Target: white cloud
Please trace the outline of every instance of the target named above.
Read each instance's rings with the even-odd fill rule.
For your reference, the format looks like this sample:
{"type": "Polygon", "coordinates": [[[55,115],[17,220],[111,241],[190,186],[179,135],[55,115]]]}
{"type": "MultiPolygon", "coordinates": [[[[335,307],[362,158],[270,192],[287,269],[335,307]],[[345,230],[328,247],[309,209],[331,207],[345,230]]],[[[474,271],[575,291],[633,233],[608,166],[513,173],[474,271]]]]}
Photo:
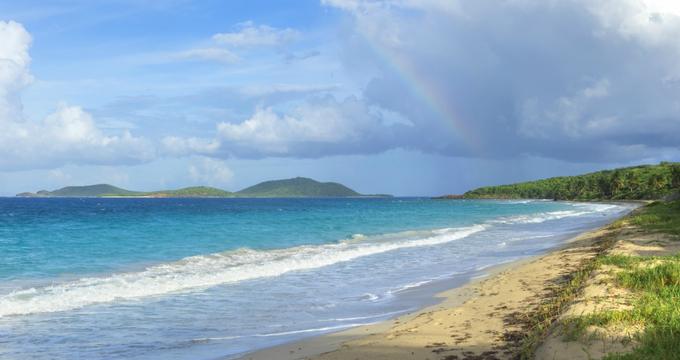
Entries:
{"type": "Polygon", "coordinates": [[[189,166],[189,175],[194,183],[203,184],[214,186],[219,186],[227,184],[232,180],[234,175],[231,169],[222,161],[209,158],[202,158],[189,166]]]}
{"type": "Polygon", "coordinates": [[[299,84],[277,83],[263,85],[259,84],[245,85],[237,89],[236,90],[243,95],[250,97],[256,97],[260,98],[267,95],[305,93],[317,93],[326,92],[339,89],[341,87],[337,84],[328,85],[310,84],[299,84]]]}
{"type": "Polygon", "coordinates": [[[229,64],[237,62],[239,58],[236,54],[226,49],[211,47],[209,48],[202,48],[192,49],[184,51],[174,54],[174,57],[181,60],[190,60],[194,59],[201,60],[215,61],[224,63],[229,64]]]}
{"type": "Polygon", "coordinates": [[[255,48],[270,47],[279,48],[292,42],[300,37],[300,33],[296,30],[289,28],[280,29],[265,25],[257,25],[250,21],[241,23],[235,25],[235,31],[215,34],[212,36],[207,46],[193,48],[186,50],[153,56],[150,56],[150,60],[171,61],[182,61],[191,60],[212,61],[224,64],[232,64],[244,60],[247,56],[249,52],[255,48]]]}
{"type": "Polygon", "coordinates": [[[67,163],[112,164],[128,164],[149,161],[155,157],[155,151],[152,145],[145,139],[132,136],[129,132],[125,131],[121,135],[111,136],[103,134],[96,126],[91,116],[79,107],[61,104],[56,111],[48,116],[41,122],[18,122],[6,121],[3,125],[3,131],[0,135],[0,152],[4,155],[0,160],[0,168],[7,169],[48,168],[60,166],[67,163]]]}
{"type": "Polygon", "coordinates": [[[358,136],[358,127],[343,114],[341,108],[328,106],[320,107],[303,106],[297,109],[294,114],[286,115],[279,115],[270,108],[262,109],[257,109],[251,118],[239,124],[234,124],[223,122],[218,125],[218,133],[220,138],[228,142],[241,143],[262,149],[266,152],[286,153],[291,142],[316,142],[335,143],[358,136]]]}
{"type": "Polygon", "coordinates": [[[617,33],[625,38],[634,39],[652,45],[672,46],[677,49],[680,45],[677,41],[677,35],[680,28],[680,2],[673,0],[609,0],[593,2],[584,0],[583,4],[594,14],[598,17],[601,27],[599,34],[603,35],[609,31],[617,33]]]}
{"type": "Polygon", "coordinates": [[[265,25],[256,25],[252,22],[248,21],[237,25],[237,29],[233,32],[219,33],[214,35],[213,38],[217,43],[233,47],[277,46],[286,44],[298,38],[300,34],[296,30],[289,28],[280,29],[265,25]]]}
{"type": "Polygon", "coordinates": [[[365,103],[353,97],[338,101],[331,97],[326,97],[305,102],[285,113],[279,113],[270,108],[257,108],[251,117],[239,123],[222,122],[217,125],[217,133],[214,139],[168,137],[163,141],[167,153],[178,155],[198,154],[216,156],[233,156],[245,158],[278,157],[290,157],[313,158],[332,155],[364,153],[373,153],[400,146],[397,134],[408,131],[408,124],[389,113],[367,107],[365,103]]]}
{"type": "Polygon", "coordinates": [[[28,50],[31,44],[31,36],[21,25],[13,21],[7,22],[0,21],[0,59],[0,121],[5,121],[8,119],[15,119],[20,120],[22,116],[22,110],[19,95],[20,91],[31,82],[33,78],[28,70],[31,60],[28,50]]]}
{"type": "Polygon", "coordinates": [[[80,107],[60,104],[54,112],[41,121],[32,121],[24,118],[20,94],[22,89],[29,84],[32,78],[29,70],[30,58],[28,51],[31,41],[31,37],[21,24],[13,22],[0,22],[0,66],[0,137],[0,169],[8,170],[38,168],[54,168],[70,162],[98,164],[121,164],[148,161],[154,157],[154,147],[144,139],[133,136],[126,131],[118,135],[107,135],[100,130],[91,116],[80,107]]]}
{"type": "MultiPolygon", "coordinates": [[[[217,137],[220,141],[222,150],[237,156],[248,157],[280,156],[303,157],[316,157],[340,154],[382,151],[392,138],[393,129],[399,125],[385,126],[382,120],[362,102],[355,98],[351,97],[339,102],[332,98],[327,98],[304,103],[282,115],[269,108],[258,108],[250,118],[240,123],[231,123],[223,122],[217,125],[217,137]]],[[[390,146],[399,146],[393,142],[390,146]]]]}

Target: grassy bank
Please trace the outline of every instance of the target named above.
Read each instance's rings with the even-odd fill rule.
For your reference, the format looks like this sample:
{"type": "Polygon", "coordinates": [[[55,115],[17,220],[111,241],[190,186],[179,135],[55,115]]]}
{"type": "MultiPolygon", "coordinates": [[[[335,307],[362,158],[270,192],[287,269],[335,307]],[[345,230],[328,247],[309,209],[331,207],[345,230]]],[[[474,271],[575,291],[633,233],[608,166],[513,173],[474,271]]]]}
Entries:
{"type": "Polygon", "coordinates": [[[565,334],[569,340],[577,340],[586,336],[588,327],[593,326],[604,328],[615,326],[619,328],[643,329],[624,341],[636,342],[633,352],[625,354],[609,354],[608,359],[677,359],[680,355],[680,256],[662,257],[640,257],[615,255],[602,257],[598,262],[602,265],[609,265],[615,267],[613,279],[614,285],[628,289],[633,293],[632,309],[605,311],[573,318],[565,322],[565,334]]]}
{"type": "Polygon", "coordinates": [[[631,216],[629,220],[632,225],[638,226],[647,231],[664,233],[676,237],[680,237],[680,201],[674,201],[672,202],[655,202],[648,205],[640,212],[631,216]]]}
{"type": "MultiPolygon", "coordinates": [[[[577,270],[567,275],[561,285],[553,289],[546,299],[526,320],[526,331],[521,342],[520,350],[517,356],[520,359],[534,359],[534,355],[537,348],[549,332],[560,316],[571,303],[576,299],[594,270],[597,268],[599,259],[609,250],[616,239],[615,233],[603,237],[598,242],[595,257],[583,261],[577,270]]],[[[615,223],[610,226],[611,228],[619,226],[615,223]]]]}
{"type": "MultiPolygon", "coordinates": [[[[664,256],[640,256],[636,254],[610,253],[609,249],[617,246],[615,234],[613,241],[603,241],[597,256],[585,263],[558,291],[559,295],[550,299],[536,315],[535,326],[525,339],[525,350],[522,354],[522,358],[532,358],[533,351],[555,319],[565,311],[565,305],[577,299],[583,302],[581,291],[595,272],[603,274],[596,286],[603,286],[625,296],[625,306],[618,306],[563,318],[558,327],[552,327],[554,331],[559,332],[565,342],[580,342],[586,353],[593,339],[605,340],[606,334],[626,334],[607,340],[618,342],[626,351],[622,353],[610,353],[605,355],[605,359],[680,359],[680,254],[670,251],[664,256]]],[[[649,246],[658,249],[671,248],[675,242],[680,242],[680,201],[652,203],[611,225],[612,229],[624,229],[635,237],[654,236],[664,241],[648,242],[649,246]]]]}

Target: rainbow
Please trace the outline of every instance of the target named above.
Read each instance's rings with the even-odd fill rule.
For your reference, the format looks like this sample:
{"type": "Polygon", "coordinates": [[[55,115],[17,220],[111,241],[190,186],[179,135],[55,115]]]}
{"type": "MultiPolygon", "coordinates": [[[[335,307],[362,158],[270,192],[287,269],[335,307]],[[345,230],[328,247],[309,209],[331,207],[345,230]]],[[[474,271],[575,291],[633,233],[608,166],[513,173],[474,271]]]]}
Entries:
{"type": "Polygon", "coordinates": [[[390,50],[363,35],[362,37],[367,46],[386,68],[396,74],[405,85],[422,103],[426,105],[435,118],[442,119],[455,137],[459,144],[463,144],[467,149],[477,154],[483,151],[481,137],[459,116],[454,108],[454,103],[453,99],[447,98],[442,91],[439,91],[438,86],[434,83],[406,57],[400,54],[390,50]]]}

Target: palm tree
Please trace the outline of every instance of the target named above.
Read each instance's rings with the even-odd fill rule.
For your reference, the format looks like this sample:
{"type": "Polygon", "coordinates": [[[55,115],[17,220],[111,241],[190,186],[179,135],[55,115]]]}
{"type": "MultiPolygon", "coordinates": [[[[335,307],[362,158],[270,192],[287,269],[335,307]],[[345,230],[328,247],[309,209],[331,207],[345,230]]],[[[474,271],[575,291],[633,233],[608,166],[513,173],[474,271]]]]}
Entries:
{"type": "Polygon", "coordinates": [[[612,190],[612,194],[614,198],[625,186],[625,181],[621,173],[622,172],[617,170],[612,174],[611,182],[612,190]]]}
{"type": "Polygon", "coordinates": [[[680,164],[674,164],[670,167],[671,177],[671,187],[674,188],[680,188],[680,164]]]}
{"type": "Polygon", "coordinates": [[[648,179],[648,186],[650,194],[654,194],[654,195],[658,194],[665,186],[665,184],[664,177],[660,174],[656,173],[651,175],[648,179]]]}

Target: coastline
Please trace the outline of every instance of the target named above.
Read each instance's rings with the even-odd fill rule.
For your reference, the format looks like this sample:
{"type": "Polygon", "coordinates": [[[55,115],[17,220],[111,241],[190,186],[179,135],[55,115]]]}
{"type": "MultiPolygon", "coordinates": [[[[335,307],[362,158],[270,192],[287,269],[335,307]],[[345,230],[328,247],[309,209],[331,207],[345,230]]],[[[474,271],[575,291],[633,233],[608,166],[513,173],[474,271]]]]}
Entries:
{"type": "Polygon", "coordinates": [[[511,358],[520,350],[522,334],[526,332],[527,320],[532,312],[547,299],[554,295],[558,286],[585,261],[594,258],[600,250],[599,246],[611,235],[610,222],[598,228],[581,233],[566,240],[560,245],[546,253],[491,267],[485,270],[483,276],[471,279],[462,285],[438,293],[435,298],[440,299],[439,303],[391,319],[338,332],[321,335],[244,354],[236,358],[243,360],[286,359],[335,359],[339,360],[360,359],[480,359],[484,358],[495,359],[511,358]]]}

